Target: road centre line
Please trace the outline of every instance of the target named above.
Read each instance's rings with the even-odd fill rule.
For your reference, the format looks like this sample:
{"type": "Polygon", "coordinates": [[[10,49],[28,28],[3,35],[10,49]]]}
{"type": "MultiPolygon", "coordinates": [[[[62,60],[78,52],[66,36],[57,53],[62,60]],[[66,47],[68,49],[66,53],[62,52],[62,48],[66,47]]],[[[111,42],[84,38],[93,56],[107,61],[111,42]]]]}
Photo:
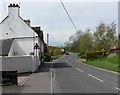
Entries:
{"type": "Polygon", "coordinates": [[[120,91],[120,88],[116,87],[116,89],[120,91]]]}
{"type": "Polygon", "coordinates": [[[78,71],[83,72],[85,71],[83,71],[78,68],[77,69],[78,71]]]}
{"type": "Polygon", "coordinates": [[[70,63],[67,64],[70,65],[70,63]]]}
{"type": "Polygon", "coordinates": [[[69,63],[67,64],[70,65],[70,66],[75,67],[69,63]]]}
{"type": "Polygon", "coordinates": [[[69,65],[73,67],[75,66],[71,65],[69,65]]]}
{"type": "Polygon", "coordinates": [[[90,74],[88,74],[89,76],[101,82],[102,82],[104,81],[90,74]]]}

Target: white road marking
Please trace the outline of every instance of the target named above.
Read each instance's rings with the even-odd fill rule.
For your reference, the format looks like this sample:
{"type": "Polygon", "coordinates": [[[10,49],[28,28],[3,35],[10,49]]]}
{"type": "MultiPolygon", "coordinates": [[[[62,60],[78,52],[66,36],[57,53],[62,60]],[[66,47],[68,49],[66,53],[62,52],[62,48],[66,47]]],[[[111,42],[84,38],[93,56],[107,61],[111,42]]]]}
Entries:
{"type": "Polygon", "coordinates": [[[51,67],[51,93],[53,93],[53,78],[52,80],[53,76],[53,69],[51,67]]]}
{"type": "Polygon", "coordinates": [[[67,64],[70,65],[70,63],[67,64]]]}
{"type": "MultiPolygon", "coordinates": [[[[108,70],[98,67],[97,67],[83,63],[81,64],[87,66],[97,69],[108,72],[116,74],[120,74],[120,73],[108,70]]],[[[77,60],[78,64],[79,63],[81,62],[77,60]]]]}
{"type": "Polygon", "coordinates": [[[102,82],[104,81],[90,74],[88,74],[89,76],[101,82],[102,82]]]}
{"type": "Polygon", "coordinates": [[[74,66],[72,65],[71,65],[72,67],[74,66]]]}
{"type": "Polygon", "coordinates": [[[22,84],[20,84],[20,86],[24,86],[25,84],[30,78],[33,74],[33,73],[28,77],[26,78],[22,84]]]}
{"type": "Polygon", "coordinates": [[[116,87],[117,90],[120,90],[120,88],[116,87]]]}
{"type": "Polygon", "coordinates": [[[77,69],[78,71],[83,72],[85,71],[83,71],[78,68],[77,69]]]}
{"type": "Polygon", "coordinates": [[[70,65],[70,66],[75,67],[69,63],[67,64],[70,65]]]}

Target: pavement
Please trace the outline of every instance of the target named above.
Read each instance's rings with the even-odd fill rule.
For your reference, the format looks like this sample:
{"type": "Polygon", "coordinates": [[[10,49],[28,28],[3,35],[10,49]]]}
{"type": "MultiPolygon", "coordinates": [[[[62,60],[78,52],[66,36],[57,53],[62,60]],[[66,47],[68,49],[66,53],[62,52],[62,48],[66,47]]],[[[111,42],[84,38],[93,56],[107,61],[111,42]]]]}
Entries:
{"type": "Polygon", "coordinates": [[[2,89],[4,94],[5,93],[49,93],[53,94],[58,93],[101,93],[107,95],[107,93],[112,93],[112,94],[109,95],[114,95],[113,93],[117,93],[120,91],[119,80],[119,74],[114,74],[116,73],[109,72],[95,68],[92,67],[79,62],[76,60],[76,56],[75,54],[71,54],[69,55],[65,55],[58,59],[51,62],[44,63],[42,67],[37,72],[32,74],[26,82],[21,86],[15,86],[17,85],[9,86],[4,86],[2,89]]]}
{"type": "Polygon", "coordinates": [[[43,64],[43,67],[39,69],[36,73],[34,73],[29,77],[25,78],[27,77],[20,77],[18,78],[19,82],[19,85],[18,86],[14,85],[10,86],[3,86],[2,89],[2,93],[51,93],[51,78],[50,67],[48,63],[47,62],[44,66],[43,64]]]}
{"type": "Polygon", "coordinates": [[[23,85],[25,81],[30,77],[28,76],[21,76],[19,77],[18,78],[18,85],[23,85]]]}

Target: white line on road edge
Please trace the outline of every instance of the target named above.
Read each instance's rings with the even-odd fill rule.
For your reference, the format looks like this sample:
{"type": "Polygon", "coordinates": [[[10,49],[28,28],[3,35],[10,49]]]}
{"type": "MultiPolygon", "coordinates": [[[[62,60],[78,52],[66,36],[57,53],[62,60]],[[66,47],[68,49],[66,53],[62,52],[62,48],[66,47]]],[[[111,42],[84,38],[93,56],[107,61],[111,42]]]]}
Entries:
{"type": "Polygon", "coordinates": [[[83,72],[85,71],[83,71],[78,68],[77,69],[78,71],[83,72]]]}
{"type": "MultiPolygon", "coordinates": [[[[87,66],[100,70],[108,72],[115,74],[119,75],[118,74],[120,73],[113,71],[107,70],[102,68],[93,66],[85,63],[81,63],[86,66],[87,66]]],[[[81,62],[77,60],[78,64],[79,63],[81,62]]]]}
{"type": "Polygon", "coordinates": [[[104,81],[90,74],[88,74],[89,76],[101,82],[102,82],[104,81]]]}
{"type": "Polygon", "coordinates": [[[22,86],[29,80],[33,73],[28,77],[26,78],[22,84],[19,85],[22,86]]]}
{"type": "Polygon", "coordinates": [[[116,89],[120,91],[120,88],[116,87],[116,89]]]}
{"type": "Polygon", "coordinates": [[[54,86],[53,81],[53,76],[54,78],[53,73],[53,68],[51,66],[51,94],[55,93],[54,92],[53,87],[54,89],[53,84],[54,86]]]}
{"type": "Polygon", "coordinates": [[[53,92],[52,87],[53,87],[52,84],[52,67],[51,70],[51,94],[53,93],[52,90],[53,92]]]}

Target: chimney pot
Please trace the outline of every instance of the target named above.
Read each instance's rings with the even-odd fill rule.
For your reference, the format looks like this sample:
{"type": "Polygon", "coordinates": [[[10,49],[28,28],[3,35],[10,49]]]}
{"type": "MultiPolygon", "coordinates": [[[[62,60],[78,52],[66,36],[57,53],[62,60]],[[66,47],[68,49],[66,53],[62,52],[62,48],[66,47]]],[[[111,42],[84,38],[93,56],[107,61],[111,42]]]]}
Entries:
{"type": "Polygon", "coordinates": [[[15,6],[14,2],[13,5],[14,6],[15,6]]]}

